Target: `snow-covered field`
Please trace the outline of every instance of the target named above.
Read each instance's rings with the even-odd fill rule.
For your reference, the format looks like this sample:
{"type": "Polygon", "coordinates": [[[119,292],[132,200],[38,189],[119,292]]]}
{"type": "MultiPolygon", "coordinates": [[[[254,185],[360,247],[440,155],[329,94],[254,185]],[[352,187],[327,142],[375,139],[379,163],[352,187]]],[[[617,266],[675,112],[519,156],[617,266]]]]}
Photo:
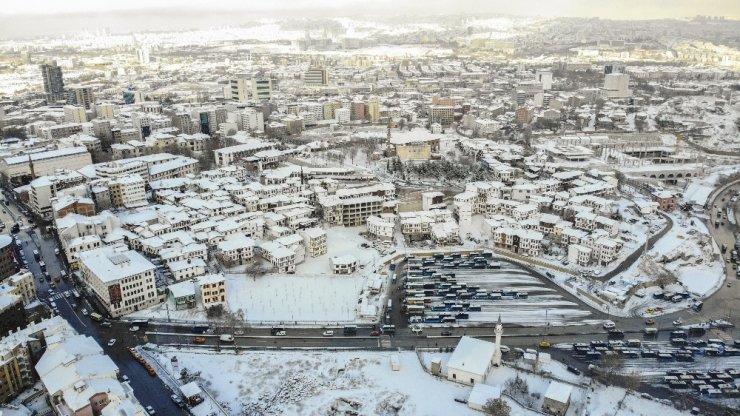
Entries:
{"type": "MultiPolygon", "coordinates": [[[[369,313],[376,310],[382,299],[383,288],[378,294],[370,294],[369,286],[381,283],[385,287],[387,278],[374,272],[381,264],[381,256],[375,249],[361,247],[367,241],[359,234],[365,227],[332,227],[327,230],[327,254],[316,258],[307,255],[305,261],[297,266],[296,273],[291,275],[269,274],[255,278],[241,273],[226,273],[226,292],[228,308],[232,311],[242,310],[247,320],[253,324],[280,322],[286,324],[313,324],[354,322],[363,321],[360,312],[369,313]],[[336,256],[354,256],[361,268],[353,275],[332,275],[330,259],[336,256]]],[[[133,313],[128,317],[164,319],[168,317],[177,320],[202,321],[207,318],[201,309],[175,310],[174,305],[169,304],[169,311],[164,304],[133,313]]]]}
{"type": "MultiPolygon", "coordinates": [[[[362,415],[480,415],[455,399],[467,399],[472,388],[432,376],[425,371],[415,352],[378,352],[356,351],[322,352],[313,351],[251,352],[236,354],[229,352],[219,353],[169,348],[161,348],[154,355],[161,365],[172,373],[171,357],[177,356],[180,370],[184,368],[191,374],[198,374],[197,379],[231,414],[296,415],[356,414],[362,415]],[[399,357],[400,371],[392,371],[390,358],[394,355],[399,357]]],[[[609,388],[594,384],[594,390],[575,385],[572,393],[571,405],[566,415],[573,416],[585,414],[598,415],[613,414],[621,400],[620,416],[668,414],[675,415],[684,414],[669,406],[631,394],[620,388],[609,388]]],[[[485,384],[502,387],[517,375],[526,381],[533,396],[528,400],[534,409],[541,409],[544,394],[551,380],[538,375],[508,367],[500,367],[492,370],[485,384]]],[[[587,383],[588,380],[568,373],[563,364],[552,362],[540,368],[551,373],[552,377],[574,383],[587,383]]],[[[538,414],[505,397],[515,416],[533,416],[538,414]]],[[[423,353],[421,361],[428,364],[433,356],[442,359],[444,368],[451,354],[423,353]]]]}

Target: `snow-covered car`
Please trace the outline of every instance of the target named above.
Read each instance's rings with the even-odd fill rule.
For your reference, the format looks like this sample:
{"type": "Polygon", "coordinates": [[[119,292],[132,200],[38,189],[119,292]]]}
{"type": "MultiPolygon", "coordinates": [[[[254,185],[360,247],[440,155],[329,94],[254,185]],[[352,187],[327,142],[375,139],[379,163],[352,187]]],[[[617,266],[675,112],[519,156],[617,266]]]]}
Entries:
{"type": "Polygon", "coordinates": [[[110,347],[113,347],[115,345],[116,341],[116,339],[114,338],[112,339],[110,339],[107,345],[110,347]]]}
{"type": "Polygon", "coordinates": [[[325,337],[332,337],[334,334],[335,333],[331,330],[325,330],[322,335],[325,337]]]}
{"type": "Polygon", "coordinates": [[[140,327],[138,326],[131,326],[129,329],[130,332],[138,332],[140,329],[140,327]]]}
{"type": "Polygon", "coordinates": [[[617,326],[616,325],[613,321],[609,320],[607,320],[602,325],[604,329],[613,329],[617,326]]]}
{"type": "Polygon", "coordinates": [[[152,407],[153,406],[146,406],[145,408],[147,412],[149,415],[153,415],[157,413],[156,412],[152,407]]]}

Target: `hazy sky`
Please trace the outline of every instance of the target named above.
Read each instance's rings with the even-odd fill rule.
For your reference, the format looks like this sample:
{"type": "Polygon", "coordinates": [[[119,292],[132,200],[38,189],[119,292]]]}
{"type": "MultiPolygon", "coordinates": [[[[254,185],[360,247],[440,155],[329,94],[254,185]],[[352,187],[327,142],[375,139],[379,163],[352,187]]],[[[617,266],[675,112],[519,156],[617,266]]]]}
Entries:
{"type": "Polygon", "coordinates": [[[150,9],[195,10],[213,11],[236,10],[261,14],[283,11],[307,11],[323,13],[329,16],[351,14],[361,8],[365,12],[375,10],[380,14],[391,12],[435,14],[439,13],[474,12],[528,15],[588,17],[593,16],[618,19],[640,19],[686,17],[697,15],[722,15],[732,18],[740,18],[740,0],[454,0],[124,0],[120,1],[100,0],[2,0],[0,15],[35,14],[93,13],[124,11],[138,11],[150,9]]]}

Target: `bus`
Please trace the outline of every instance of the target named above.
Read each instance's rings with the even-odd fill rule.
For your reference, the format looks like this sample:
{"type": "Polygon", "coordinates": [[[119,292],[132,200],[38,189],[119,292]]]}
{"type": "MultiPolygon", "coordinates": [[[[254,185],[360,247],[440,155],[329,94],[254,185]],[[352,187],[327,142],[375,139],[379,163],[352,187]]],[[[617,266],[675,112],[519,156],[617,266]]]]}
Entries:
{"type": "Polygon", "coordinates": [[[387,312],[391,312],[392,310],[392,299],[388,299],[387,309],[386,310],[387,312]]]}
{"type": "Polygon", "coordinates": [[[94,312],[90,314],[90,318],[94,320],[95,321],[99,322],[103,321],[103,316],[100,314],[96,312],[94,312]]]}
{"type": "Polygon", "coordinates": [[[348,325],[343,327],[343,335],[356,335],[357,333],[357,326],[355,325],[348,325]]]}

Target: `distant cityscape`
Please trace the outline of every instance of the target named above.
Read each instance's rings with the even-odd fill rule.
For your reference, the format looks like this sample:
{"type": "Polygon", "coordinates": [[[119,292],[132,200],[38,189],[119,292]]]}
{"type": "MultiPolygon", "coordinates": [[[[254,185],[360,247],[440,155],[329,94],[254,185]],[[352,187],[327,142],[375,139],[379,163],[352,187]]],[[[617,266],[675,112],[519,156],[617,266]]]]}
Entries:
{"type": "MultiPolygon", "coordinates": [[[[186,29],[124,27],[130,13],[123,12],[113,28],[54,29],[61,20],[42,15],[53,26],[22,31],[18,21],[6,28],[16,35],[0,40],[0,335],[0,414],[4,416],[285,415],[737,415],[740,408],[739,262],[740,134],[740,21],[721,16],[644,20],[458,14],[434,16],[256,18],[239,25],[207,25],[186,29]]],[[[210,19],[228,11],[215,7],[210,19]]]]}

